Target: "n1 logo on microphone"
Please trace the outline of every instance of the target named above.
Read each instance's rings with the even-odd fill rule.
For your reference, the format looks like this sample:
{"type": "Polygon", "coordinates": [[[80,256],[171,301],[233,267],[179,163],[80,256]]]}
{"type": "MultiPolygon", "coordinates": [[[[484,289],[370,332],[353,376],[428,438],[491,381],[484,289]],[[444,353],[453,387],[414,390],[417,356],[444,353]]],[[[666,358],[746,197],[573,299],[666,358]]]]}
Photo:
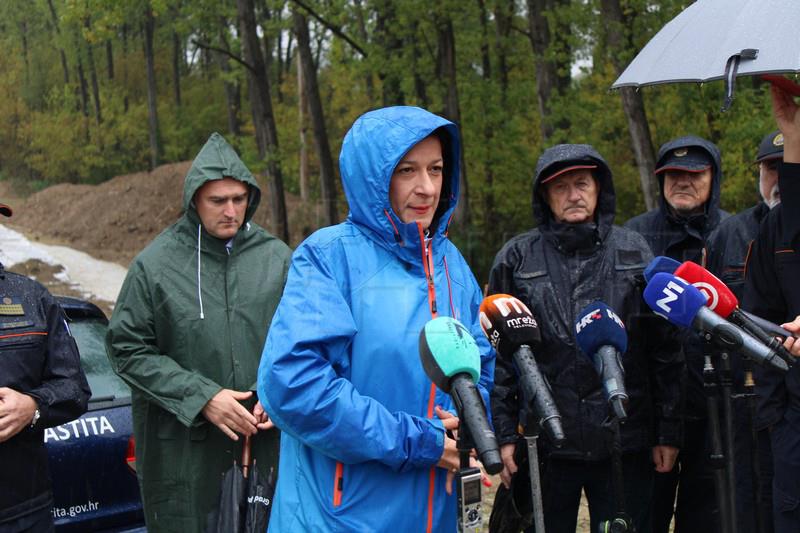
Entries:
{"type": "Polygon", "coordinates": [[[656,301],[656,305],[666,313],[672,313],[672,307],[667,305],[679,299],[678,295],[684,293],[684,287],[681,286],[673,281],[669,281],[665,287],[661,291],[664,296],[656,301]]]}
{"type": "MultiPolygon", "coordinates": [[[[576,323],[576,334],[581,332],[584,328],[592,323],[596,320],[601,320],[603,316],[600,308],[596,308],[585,315],[576,323]]],[[[611,309],[606,307],[605,309],[607,316],[617,324],[620,328],[624,329],[625,327],[622,321],[611,309]]]]}

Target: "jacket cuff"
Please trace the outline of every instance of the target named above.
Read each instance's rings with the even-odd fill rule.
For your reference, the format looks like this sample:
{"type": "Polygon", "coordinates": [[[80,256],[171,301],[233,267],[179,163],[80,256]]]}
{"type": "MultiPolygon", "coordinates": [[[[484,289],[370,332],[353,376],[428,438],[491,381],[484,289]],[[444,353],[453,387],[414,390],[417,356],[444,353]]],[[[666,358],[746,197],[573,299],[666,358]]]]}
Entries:
{"type": "Polygon", "coordinates": [[[219,392],[224,388],[210,380],[201,376],[197,375],[200,379],[197,381],[192,381],[190,386],[188,387],[179,411],[175,413],[176,416],[181,423],[188,427],[199,425],[207,421],[201,413],[206,404],[219,392]]]}
{"type": "Polygon", "coordinates": [[[657,424],[657,430],[656,434],[657,438],[657,444],[670,446],[678,448],[682,448],[682,423],[678,420],[659,420],[657,424]]]}
{"type": "Polygon", "coordinates": [[[403,471],[423,467],[429,467],[437,464],[441,457],[444,450],[445,434],[444,427],[441,421],[437,419],[423,419],[424,422],[423,429],[418,445],[411,453],[409,459],[401,469],[403,471]]]}

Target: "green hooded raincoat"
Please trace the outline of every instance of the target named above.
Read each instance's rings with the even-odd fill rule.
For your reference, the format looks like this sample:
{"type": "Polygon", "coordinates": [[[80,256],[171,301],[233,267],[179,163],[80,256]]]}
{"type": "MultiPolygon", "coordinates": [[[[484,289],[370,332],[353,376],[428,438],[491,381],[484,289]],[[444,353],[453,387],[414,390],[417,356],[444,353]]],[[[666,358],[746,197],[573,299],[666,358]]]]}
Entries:
{"type": "MultiPolygon", "coordinates": [[[[137,468],[149,531],[197,532],[205,530],[207,514],[217,507],[222,473],[241,457],[241,442],[232,441],[200,414],[203,407],[222,388],[254,391],[261,352],[271,319],[281,296],[291,254],[287,245],[250,221],[261,197],[257,182],[227,142],[215,132],[201,150],[185,178],[183,199],[184,215],[149,244],[133,261],[119,296],[107,336],[107,350],[114,369],[132,388],[133,413],[137,468]],[[231,177],[248,184],[250,196],[245,218],[228,254],[224,241],[211,236],[203,229],[193,203],[194,193],[208,181],[231,177]]],[[[265,475],[271,466],[277,467],[279,433],[276,428],[253,436],[253,457],[260,472],[265,475]]],[[[246,407],[255,405],[255,394],[246,407]]]]}

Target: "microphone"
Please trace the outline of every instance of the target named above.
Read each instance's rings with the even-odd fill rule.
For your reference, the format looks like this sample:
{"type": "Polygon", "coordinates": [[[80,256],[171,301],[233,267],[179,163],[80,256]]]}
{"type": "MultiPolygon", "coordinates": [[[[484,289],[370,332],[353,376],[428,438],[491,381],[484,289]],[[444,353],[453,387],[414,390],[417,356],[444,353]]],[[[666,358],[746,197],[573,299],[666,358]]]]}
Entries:
{"type": "Polygon", "coordinates": [[[766,362],[783,371],[788,371],[788,365],[775,351],[764,345],[746,332],[722,318],[705,306],[706,298],[699,290],[682,279],[670,274],[662,272],[654,275],[644,290],[644,299],[654,312],[677,325],[707,333],[714,342],[723,349],[738,351],[762,365],[766,362]]]}
{"type": "Polygon", "coordinates": [[[525,400],[539,418],[539,423],[555,446],[560,447],[566,439],[561,423],[561,419],[548,382],[539,370],[532,349],[540,343],[540,334],[537,323],[527,306],[517,298],[506,294],[495,294],[484,299],[480,306],[480,323],[482,330],[498,353],[512,359],[519,378],[519,383],[525,400]]]}
{"type": "Polygon", "coordinates": [[[449,394],[454,402],[460,419],[464,424],[474,443],[482,464],[489,474],[498,474],[503,468],[496,438],[489,423],[484,402],[476,386],[480,375],[480,353],[474,339],[461,323],[451,317],[438,317],[428,322],[420,332],[419,347],[420,358],[426,374],[439,389],[449,394]]]}
{"type": "MultiPolygon", "coordinates": [[[[706,269],[699,265],[690,261],[686,261],[675,270],[674,274],[694,286],[707,297],[706,306],[717,314],[743,329],[775,352],[791,367],[794,363],[794,359],[791,355],[776,338],[761,327],[749,316],[743,313],[738,306],[738,300],[731,290],[718,278],[706,269]]],[[[783,329],[773,324],[774,328],[783,329]]]]}
{"type": "Polygon", "coordinates": [[[780,337],[784,340],[790,337],[798,338],[798,335],[791,332],[774,323],[764,319],[740,308],[739,311],[744,315],[769,334],[775,336],[780,337]]]}
{"type": "Polygon", "coordinates": [[[649,282],[654,275],[659,272],[665,272],[671,274],[680,266],[679,262],[669,257],[663,256],[657,256],[647,266],[644,271],[644,276],[646,281],[649,282]]]}
{"type": "Polygon", "coordinates": [[[623,322],[607,305],[598,301],[584,308],[579,314],[581,318],[576,322],[575,327],[577,341],[582,351],[592,362],[603,383],[606,398],[619,422],[624,422],[627,417],[625,408],[628,398],[625,388],[624,379],[624,369],[619,357],[627,350],[627,336],[623,322]]]}

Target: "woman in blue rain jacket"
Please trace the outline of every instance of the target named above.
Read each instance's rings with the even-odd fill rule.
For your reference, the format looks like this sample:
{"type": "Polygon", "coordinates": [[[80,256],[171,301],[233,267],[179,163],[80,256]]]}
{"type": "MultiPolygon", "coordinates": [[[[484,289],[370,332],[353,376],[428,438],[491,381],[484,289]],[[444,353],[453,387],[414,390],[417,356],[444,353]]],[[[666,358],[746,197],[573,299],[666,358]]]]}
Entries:
{"type": "Polygon", "coordinates": [[[477,340],[483,364],[479,386],[486,404],[493,379],[494,354],[480,329],[477,316],[482,294],[465,260],[447,237],[447,228],[458,198],[459,137],[455,124],[417,107],[392,107],[366,113],[356,121],[344,139],[339,165],[350,212],[346,222],[314,232],[294,253],[285,291],[269,331],[259,371],[258,396],[282,434],[278,483],[270,523],[270,532],[345,531],[455,531],[457,501],[446,490],[447,468],[453,465],[453,441],[446,436],[442,418],[448,416],[434,407],[454,412],[450,397],[435,388],[424,372],[418,352],[420,330],[435,316],[451,316],[462,322],[477,340]],[[450,462],[443,460],[447,441],[450,462]]]}

